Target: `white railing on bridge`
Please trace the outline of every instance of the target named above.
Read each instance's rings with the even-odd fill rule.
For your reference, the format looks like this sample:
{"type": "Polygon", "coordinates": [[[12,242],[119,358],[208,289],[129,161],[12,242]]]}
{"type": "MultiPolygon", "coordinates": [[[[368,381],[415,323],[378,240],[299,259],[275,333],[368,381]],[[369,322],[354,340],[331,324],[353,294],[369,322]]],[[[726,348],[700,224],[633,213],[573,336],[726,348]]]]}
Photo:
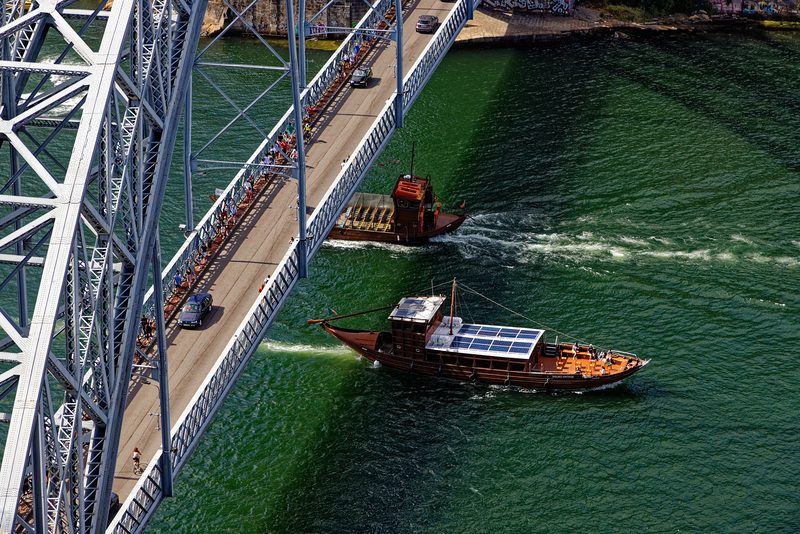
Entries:
{"type": "MultiPolygon", "coordinates": [[[[299,239],[295,239],[286,254],[189,404],[171,430],[171,460],[174,477],[178,475],[224,400],[299,280],[299,239]]],[[[390,99],[308,220],[308,259],[313,258],[344,207],[395,131],[395,110],[398,101],[395,93],[390,99]]],[[[241,201],[245,193],[244,183],[251,172],[259,172],[259,162],[281,133],[285,132],[293,112],[291,107],[249,160],[247,167],[239,172],[161,274],[167,298],[174,289],[171,273],[185,271],[190,262],[196,264],[201,244],[215,238],[220,213],[241,201]]],[[[149,463],[148,467],[108,528],[107,533],[141,533],[163,497],[161,466],[163,451],[159,450],[149,463]]],[[[408,111],[416,98],[467,20],[467,2],[478,4],[480,0],[459,0],[402,83],[405,94],[404,113],[408,111]]],[[[305,106],[318,100],[336,79],[338,64],[348,56],[351,47],[362,42],[362,34],[351,34],[318,74],[301,97],[305,106]]],[[[367,28],[381,20],[374,11],[365,16],[356,28],[367,28]]],[[[145,308],[152,319],[152,291],[146,297],[145,308]]],[[[381,0],[374,5],[375,9],[389,9],[391,0],[381,0]]]]}

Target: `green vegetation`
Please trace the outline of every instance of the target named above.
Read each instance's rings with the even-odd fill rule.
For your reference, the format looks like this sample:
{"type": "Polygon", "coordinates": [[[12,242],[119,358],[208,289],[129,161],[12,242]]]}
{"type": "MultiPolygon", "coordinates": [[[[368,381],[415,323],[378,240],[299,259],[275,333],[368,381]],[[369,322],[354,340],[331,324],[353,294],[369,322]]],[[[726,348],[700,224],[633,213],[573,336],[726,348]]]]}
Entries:
{"type": "Polygon", "coordinates": [[[615,19],[625,22],[645,22],[651,19],[652,17],[649,13],[642,8],[626,6],[627,5],[606,5],[603,11],[615,19]]]}

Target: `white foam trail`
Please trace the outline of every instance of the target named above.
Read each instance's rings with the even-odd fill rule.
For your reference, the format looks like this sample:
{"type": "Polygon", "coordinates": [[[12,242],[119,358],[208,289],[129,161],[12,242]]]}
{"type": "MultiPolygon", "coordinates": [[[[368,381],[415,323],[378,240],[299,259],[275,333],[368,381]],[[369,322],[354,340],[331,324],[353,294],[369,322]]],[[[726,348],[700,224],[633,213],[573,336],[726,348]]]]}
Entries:
{"type": "Polygon", "coordinates": [[[745,237],[740,234],[733,234],[731,237],[733,241],[737,241],[745,243],[752,246],[756,246],[755,245],[754,241],[745,237]]]}
{"type": "Polygon", "coordinates": [[[335,355],[352,353],[352,351],[344,345],[338,345],[329,347],[308,345],[304,344],[293,344],[270,340],[263,340],[260,346],[272,352],[297,353],[305,353],[328,354],[335,355]]]}
{"type": "Polygon", "coordinates": [[[353,241],[334,239],[326,239],[322,245],[330,248],[347,249],[355,250],[356,249],[364,249],[373,248],[387,250],[396,253],[411,254],[415,252],[416,247],[403,244],[387,243],[368,241],[353,241]]]}

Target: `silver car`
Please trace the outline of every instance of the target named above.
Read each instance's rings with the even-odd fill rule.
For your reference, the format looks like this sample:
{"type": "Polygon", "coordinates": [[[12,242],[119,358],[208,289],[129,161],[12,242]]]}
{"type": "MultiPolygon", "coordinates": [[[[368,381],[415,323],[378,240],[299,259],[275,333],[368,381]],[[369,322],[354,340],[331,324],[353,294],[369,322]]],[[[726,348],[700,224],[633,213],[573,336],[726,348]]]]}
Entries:
{"type": "Polygon", "coordinates": [[[438,17],[431,15],[421,15],[418,20],[416,24],[416,31],[423,33],[432,33],[438,23],[438,17]]]}

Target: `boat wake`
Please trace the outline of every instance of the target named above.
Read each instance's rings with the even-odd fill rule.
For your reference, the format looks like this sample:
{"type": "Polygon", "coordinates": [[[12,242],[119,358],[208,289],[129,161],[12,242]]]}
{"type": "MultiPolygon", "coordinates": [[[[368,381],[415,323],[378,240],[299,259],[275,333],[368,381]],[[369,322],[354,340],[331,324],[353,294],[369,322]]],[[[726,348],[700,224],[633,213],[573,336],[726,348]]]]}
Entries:
{"type": "Polygon", "coordinates": [[[399,254],[410,254],[414,253],[417,247],[409,246],[405,244],[386,243],[369,241],[350,241],[334,239],[328,239],[324,241],[323,246],[338,249],[380,249],[399,254]]]}
{"type": "MultiPolygon", "coordinates": [[[[457,232],[435,238],[435,242],[454,244],[466,260],[485,256],[489,250],[493,255],[524,264],[545,259],[561,262],[565,261],[577,263],[594,262],[623,262],[647,260],[658,262],[665,260],[696,264],[726,264],[743,263],[772,264],[783,267],[800,266],[800,258],[795,250],[778,249],[772,244],[739,233],[718,237],[711,236],[700,238],[678,238],[659,235],[607,235],[585,230],[575,233],[564,231],[541,232],[523,230],[541,225],[541,221],[519,221],[503,214],[483,214],[469,218],[457,232]]],[[[791,247],[800,248],[800,242],[791,242],[791,247]]]]}
{"type": "Polygon", "coordinates": [[[263,340],[260,345],[260,349],[270,352],[283,353],[304,353],[318,355],[332,355],[353,354],[353,351],[342,345],[326,346],[317,346],[305,344],[288,343],[271,340],[263,340]]]}

